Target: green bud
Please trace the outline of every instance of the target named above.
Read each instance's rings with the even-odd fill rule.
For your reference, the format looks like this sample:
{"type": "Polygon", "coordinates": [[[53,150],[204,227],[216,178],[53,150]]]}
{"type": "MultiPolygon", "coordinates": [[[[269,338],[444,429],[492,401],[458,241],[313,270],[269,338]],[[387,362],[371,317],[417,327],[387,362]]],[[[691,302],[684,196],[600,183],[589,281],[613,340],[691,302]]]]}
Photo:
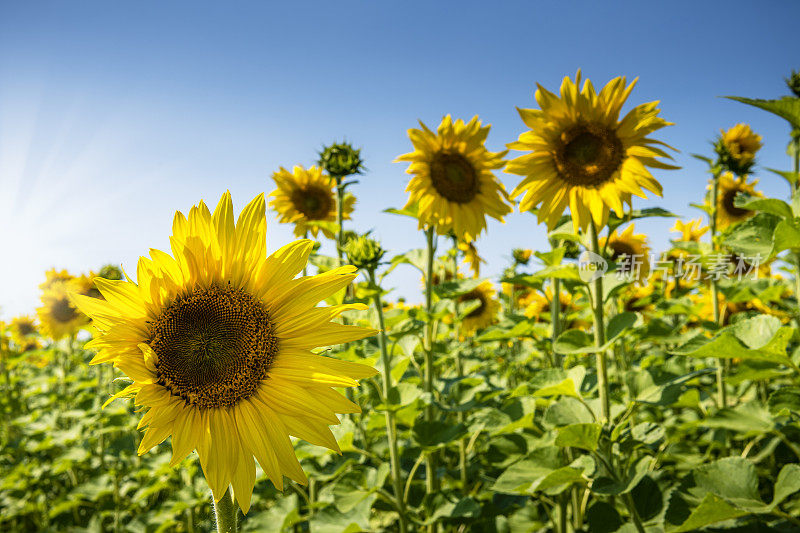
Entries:
{"type": "Polygon", "coordinates": [[[515,263],[519,265],[526,265],[529,263],[532,253],[532,251],[528,249],[521,249],[517,248],[512,250],[512,255],[515,263]]]}
{"type": "Polygon", "coordinates": [[[116,265],[111,264],[107,264],[101,268],[97,276],[105,279],[112,280],[124,280],[124,275],[120,267],[116,265]]]}
{"type": "Polygon", "coordinates": [[[360,269],[369,270],[375,270],[382,259],[386,252],[382,248],[378,242],[366,236],[359,236],[348,240],[344,247],[344,250],[350,263],[360,269]]]}
{"type": "Polygon", "coordinates": [[[357,174],[361,174],[363,170],[363,161],[360,155],[360,149],[356,149],[348,143],[336,143],[325,147],[319,154],[318,164],[331,176],[335,178],[340,178],[351,175],[357,174]]]}
{"type": "Polygon", "coordinates": [[[786,83],[788,87],[796,97],[800,98],[800,72],[792,71],[791,76],[785,79],[786,83]]]}

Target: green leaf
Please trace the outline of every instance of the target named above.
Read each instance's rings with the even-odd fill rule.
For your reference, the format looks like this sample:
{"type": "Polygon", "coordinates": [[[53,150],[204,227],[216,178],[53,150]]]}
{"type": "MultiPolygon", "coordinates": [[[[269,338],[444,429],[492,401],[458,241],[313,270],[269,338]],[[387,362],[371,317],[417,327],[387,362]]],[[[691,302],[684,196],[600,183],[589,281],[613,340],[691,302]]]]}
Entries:
{"type": "Polygon", "coordinates": [[[771,168],[767,168],[767,170],[783,178],[791,185],[792,185],[798,181],[798,174],[792,171],[783,171],[771,168]]]}
{"type": "Polygon", "coordinates": [[[700,505],[694,509],[688,519],[684,522],[676,529],[670,531],[670,533],[679,533],[696,531],[704,527],[715,523],[740,517],[747,515],[748,513],[733,506],[723,499],[718,497],[713,494],[706,494],[700,505]]]}
{"type": "Polygon", "coordinates": [[[768,405],[770,412],[777,416],[780,415],[788,415],[792,412],[800,416],[800,388],[796,387],[781,387],[770,394],[768,401],[768,405]]]}
{"type": "Polygon", "coordinates": [[[770,504],[770,508],[774,508],[789,496],[800,490],[800,465],[796,464],[788,464],[783,467],[779,473],[775,483],[773,500],[770,504]]]}
{"type": "Polygon", "coordinates": [[[766,259],[773,251],[773,235],[780,220],[775,216],[764,213],[760,213],[741,223],[734,226],[724,234],[723,241],[724,245],[740,256],[747,257],[761,256],[766,259]]]}
{"type": "Polygon", "coordinates": [[[606,330],[606,338],[609,342],[613,340],[626,330],[632,327],[636,323],[637,319],[636,313],[630,312],[622,312],[612,317],[609,321],[606,330]]]}
{"type": "Polygon", "coordinates": [[[413,218],[418,218],[418,204],[413,204],[407,208],[398,209],[396,208],[386,208],[383,212],[397,215],[406,216],[413,218]]]}
{"type": "Polygon", "coordinates": [[[731,330],[737,338],[745,344],[748,348],[755,349],[761,348],[768,344],[781,327],[781,323],[779,319],[775,317],[767,315],[760,315],[748,319],[736,322],[731,328],[731,330]]]}
{"type": "Polygon", "coordinates": [[[757,211],[777,216],[781,218],[793,219],[793,215],[791,207],[785,202],[779,199],[751,197],[740,195],[734,199],[734,206],[752,211],[757,211]]]}
{"type": "Polygon", "coordinates": [[[436,448],[444,446],[464,437],[466,433],[466,428],[463,424],[449,425],[440,421],[426,421],[422,420],[415,423],[413,429],[413,435],[416,442],[422,446],[428,448],[436,448]]]}
{"type": "Polygon", "coordinates": [[[631,494],[637,510],[642,520],[647,521],[657,516],[664,509],[664,497],[657,482],[651,477],[647,475],[633,489],[631,494]]]}
{"type": "Polygon", "coordinates": [[[653,460],[650,456],[643,456],[635,463],[628,467],[624,477],[620,480],[615,480],[608,477],[602,477],[595,479],[590,488],[594,493],[609,495],[617,495],[626,494],[636,487],[648,472],[653,460]]]}
{"type": "Polygon", "coordinates": [[[800,99],[794,97],[788,96],[778,99],[769,100],[761,99],[753,99],[744,97],[732,96],[725,96],[727,98],[756,107],[774,114],[788,121],[791,125],[793,129],[800,129],[800,99]]]}
{"type": "Polygon", "coordinates": [[[593,423],[581,423],[579,424],[574,424],[559,428],[555,441],[555,446],[566,447],[573,447],[583,449],[589,451],[596,451],[601,431],[601,425],[593,423]]]}
{"type": "Polygon", "coordinates": [[[550,404],[545,412],[544,419],[549,425],[557,427],[583,423],[591,423],[595,420],[592,415],[588,410],[587,407],[578,400],[570,397],[564,397],[557,401],[550,404]]]}
{"type": "Polygon", "coordinates": [[[800,248],[800,228],[793,221],[781,220],[777,225],[774,231],[773,237],[772,255],[775,255],[784,250],[792,249],[795,250],[800,248]]]}
{"type": "Polygon", "coordinates": [[[561,458],[562,452],[558,447],[548,446],[535,449],[524,459],[513,464],[500,475],[492,487],[492,491],[510,494],[528,494],[532,485],[547,477],[552,472],[564,466],[561,458]]]}
{"type": "Polygon", "coordinates": [[[769,327],[770,321],[760,320],[760,316],[737,323],[738,328],[724,330],[707,342],[703,342],[699,347],[693,342],[680,348],[672,353],[697,358],[738,358],[744,360],[748,359],[771,362],[788,366],[793,366],[792,361],[786,356],[786,347],[794,332],[792,328],[784,326],[779,328],[769,342],[755,349],[748,348],[735,334],[736,330],[751,342],[761,342],[763,334],[762,328],[769,327]],[[749,322],[753,320],[757,320],[753,325],[749,322]]]}
{"type": "Polygon", "coordinates": [[[483,279],[474,278],[464,279],[465,280],[450,281],[433,286],[433,290],[434,294],[441,298],[452,298],[461,296],[473,290],[483,282],[483,279]]]}
{"type": "Polygon", "coordinates": [[[617,531],[623,524],[623,520],[614,506],[605,502],[595,501],[587,510],[586,515],[586,519],[589,525],[589,530],[593,533],[612,533],[617,531]]]}
{"type": "Polygon", "coordinates": [[[750,460],[739,457],[726,457],[705,465],[701,465],[693,470],[693,477],[698,487],[708,492],[725,499],[740,507],[749,507],[763,505],[758,492],[758,480],[755,466],[750,460]]]}
{"type": "Polygon", "coordinates": [[[732,408],[728,408],[722,409],[712,416],[703,421],[700,425],[713,428],[720,428],[744,434],[753,433],[757,434],[770,432],[775,428],[769,412],[760,405],[755,403],[745,403],[732,408]]]}
{"type": "Polygon", "coordinates": [[[594,340],[590,335],[583,330],[577,329],[570,329],[560,334],[553,346],[554,351],[561,354],[583,354],[595,352],[599,350],[593,344],[594,340]]]}

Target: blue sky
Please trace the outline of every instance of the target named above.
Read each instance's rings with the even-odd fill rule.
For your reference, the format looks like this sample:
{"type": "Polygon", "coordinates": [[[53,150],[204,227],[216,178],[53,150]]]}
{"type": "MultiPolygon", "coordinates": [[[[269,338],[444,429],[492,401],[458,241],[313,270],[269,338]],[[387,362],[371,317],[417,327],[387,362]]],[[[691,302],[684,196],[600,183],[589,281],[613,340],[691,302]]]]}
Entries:
{"type": "MultiPolygon", "coordinates": [[[[373,231],[394,254],[424,245],[412,220],[381,213],[405,203],[406,166],[391,161],[411,148],[405,132],[420,119],[434,127],[445,113],[465,120],[477,114],[492,126],[487,146],[498,151],[525,129],[514,107],[535,107],[533,95],[537,81],[552,90],[579,68],[599,86],[618,74],[641,78],[629,102],[661,100],[662,116],[676,123],[658,137],[682,151],[675,157],[683,170],[655,174],[664,186],[664,198],[636,203],[636,207],[661,206],[692,218],[699,214],[687,205],[700,200],[708,176],[689,153],[710,151],[708,141],[722,129],[746,121],[765,138],[759,162],[764,167],[789,168],[785,149],[788,129],[783,120],[717,96],[729,94],[768,98],[784,95],[783,77],[800,66],[796,43],[797,1],[743,2],[265,2],[0,2],[0,250],[0,316],[6,317],[35,308],[44,269],[54,266],[80,271],[117,261],[134,273],[136,258],[152,247],[166,249],[174,210],[186,210],[201,198],[212,204],[229,188],[238,207],[260,192],[272,191],[271,173],[281,165],[311,164],[321,144],[345,138],[362,147],[369,171],[353,190],[358,197],[355,228],[373,231]]],[[[477,247],[489,263],[485,275],[500,274],[513,247],[546,248],[545,231],[530,214],[514,213],[504,225],[492,222],[477,247]]],[[[389,279],[399,294],[419,302],[417,275],[409,268],[396,270],[389,279]]],[[[642,225],[656,247],[665,246],[673,220],[654,220],[642,225]]],[[[290,227],[270,223],[268,248],[274,250],[292,238],[290,227]]],[[[788,188],[775,177],[759,170],[763,191],[784,196],[788,188]]],[[[510,191],[520,178],[499,174],[510,191]]]]}

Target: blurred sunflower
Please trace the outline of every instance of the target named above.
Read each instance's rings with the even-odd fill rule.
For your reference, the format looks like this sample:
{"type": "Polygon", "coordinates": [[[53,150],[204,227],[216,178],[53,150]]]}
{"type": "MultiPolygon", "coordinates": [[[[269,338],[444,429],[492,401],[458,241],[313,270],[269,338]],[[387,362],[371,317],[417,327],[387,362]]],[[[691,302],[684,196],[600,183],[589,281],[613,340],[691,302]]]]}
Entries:
{"type": "MultiPolygon", "coordinates": [[[[282,167],[272,176],[278,188],[271,193],[270,207],[277,212],[281,223],[291,223],[295,225],[294,235],[300,237],[310,233],[315,239],[321,229],[326,238],[333,239],[335,234],[329,227],[337,221],[336,195],[333,182],[329,176],[323,174],[321,168],[314,166],[306,170],[300,166],[295,166],[291,172],[282,167]],[[318,222],[328,223],[322,225],[318,222]]],[[[343,202],[343,218],[348,221],[354,209],[355,197],[350,194],[345,194],[343,202]]]]}
{"type": "MultiPolygon", "coordinates": [[[[535,290],[532,290],[522,302],[525,316],[531,319],[541,320],[542,314],[550,312],[550,307],[553,296],[553,289],[548,285],[543,292],[535,290]]],[[[566,314],[574,309],[571,309],[573,302],[571,295],[565,291],[560,291],[559,298],[559,302],[562,315],[566,314]]]]}
{"type": "Polygon", "coordinates": [[[644,285],[636,284],[630,284],[621,291],[620,299],[625,310],[631,312],[641,312],[650,311],[654,308],[651,297],[655,291],[655,284],[649,283],[644,285]]]}
{"type": "Polygon", "coordinates": [[[79,288],[71,282],[56,282],[51,284],[49,288],[43,292],[41,298],[42,306],[36,309],[41,328],[41,333],[45,336],[57,340],[74,335],[84,326],[89,323],[87,317],[74,306],[70,299],[70,292],[79,288]]]}
{"type": "Polygon", "coordinates": [[[340,423],[335,413],[358,413],[361,409],[332,388],[358,386],[357,380],[377,374],[371,366],[338,360],[313,353],[313,348],[353,341],[373,335],[375,330],[335,323],[333,319],[348,309],[367,309],[362,303],[317,308],[318,303],[348,285],[356,276],[356,268],[346,265],[319,275],[296,278],[307,261],[314,242],[300,239],[267,256],[264,195],[259,195],[244,208],[235,224],[230,193],[224,194],[213,215],[202,201],[190,210],[188,218],[178,211],[173,221],[172,256],[156,249],[138,261],[137,282],[96,279],[105,301],[75,294],[74,300],[103,334],[86,345],[99,351],[91,364],[111,362],[134,381],[114,397],[136,394],[135,402],[146,410],[138,426],[146,429],[138,451],[141,455],[172,435],[172,465],[176,465],[195,449],[216,502],[232,484],[235,499],[244,512],[248,511],[255,480],[254,456],[278,490],[283,489],[283,475],[303,485],[307,479],[295,455],[290,435],[339,451],[328,425],[340,423]]]}
{"type": "Polygon", "coordinates": [[[439,235],[443,235],[452,231],[460,241],[471,242],[486,228],[486,215],[490,216],[502,222],[505,215],[511,212],[507,194],[504,187],[493,174],[493,170],[503,168],[505,152],[489,152],[484,145],[491,126],[483,126],[476,115],[468,124],[460,119],[454,122],[449,114],[442,120],[436,134],[420,121],[421,129],[409,129],[408,133],[415,150],[397,157],[395,162],[407,161],[411,163],[406,171],[413,175],[405,190],[411,194],[405,208],[416,206],[420,229],[426,226],[434,227],[439,235]]]}
{"type": "Polygon", "coordinates": [[[93,271],[88,274],[82,274],[74,278],[72,283],[74,284],[78,293],[87,296],[95,298],[102,298],[100,291],[95,287],[94,279],[98,276],[93,271]]]}
{"type": "Polygon", "coordinates": [[[468,264],[473,273],[473,277],[479,277],[481,264],[486,262],[478,253],[477,249],[473,242],[460,242],[458,245],[458,249],[464,253],[464,263],[468,264]]]}
{"type": "Polygon", "coordinates": [[[28,315],[23,315],[17,317],[12,320],[8,327],[12,340],[19,346],[24,346],[36,336],[37,333],[36,318],[28,315]]]}
{"type": "Polygon", "coordinates": [[[45,272],[45,281],[39,285],[40,290],[46,291],[56,284],[68,282],[74,279],[74,276],[64,269],[60,270],[53,268],[45,272]]]}
{"type": "Polygon", "coordinates": [[[608,255],[611,260],[620,264],[620,268],[626,269],[628,273],[637,279],[645,279],[649,273],[650,267],[649,250],[646,234],[634,234],[634,224],[630,224],[622,233],[618,234],[616,229],[606,238],[600,238],[600,246],[608,249],[608,255]]]}
{"type": "Polygon", "coordinates": [[[525,176],[512,193],[512,199],[524,194],[519,211],[528,211],[538,207],[538,222],[546,221],[549,228],[553,228],[568,206],[575,227],[585,230],[592,219],[599,228],[607,222],[611,208],[622,218],[625,203],[631,204],[632,194],[646,199],[645,189],[661,196],[662,188],[646,167],[673,169],[679,168],[662,162],[657,157],[672,158],[657,145],[668,146],[661,142],[647,137],[650,133],[671,124],[658,116],[657,102],[642,104],[632,109],[620,120],[620,111],[637,80],[626,86],[626,77],[613,78],[598,94],[588,79],[580,90],[581,74],[579,69],[574,83],[568,76],[562,81],[561,98],[539,85],[535,97],[541,109],[518,109],[521,119],[531,129],[520,135],[518,141],[508,144],[511,149],[533,152],[508,161],[506,172],[525,176]]]}
{"type": "Polygon", "coordinates": [[[762,137],[752,131],[749,125],[740,123],[726,131],[720,130],[721,135],[715,144],[715,150],[723,167],[740,176],[749,173],[755,162],[755,154],[762,146],[762,137]]]}
{"type": "Polygon", "coordinates": [[[464,304],[473,303],[477,300],[478,306],[468,313],[463,319],[461,332],[465,335],[469,335],[494,323],[501,306],[499,301],[496,297],[496,293],[490,281],[485,280],[472,290],[460,296],[458,301],[464,304]]]}
{"type": "Polygon", "coordinates": [[[710,230],[708,226],[702,227],[702,218],[698,218],[689,221],[685,223],[680,220],[676,220],[675,224],[670,231],[680,233],[681,235],[680,241],[687,242],[699,242],[701,237],[710,230]]]}
{"type": "Polygon", "coordinates": [[[741,176],[737,178],[730,172],[725,172],[720,176],[718,184],[719,188],[717,202],[717,229],[723,229],[731,225],[745,220],[752,217],[755,213],[753,211],[735,206],[735,198],[741,193],[748,196],[763,197],[762,193],[755,190],[758,180],[747,183],[747,176],[741,176]]]}

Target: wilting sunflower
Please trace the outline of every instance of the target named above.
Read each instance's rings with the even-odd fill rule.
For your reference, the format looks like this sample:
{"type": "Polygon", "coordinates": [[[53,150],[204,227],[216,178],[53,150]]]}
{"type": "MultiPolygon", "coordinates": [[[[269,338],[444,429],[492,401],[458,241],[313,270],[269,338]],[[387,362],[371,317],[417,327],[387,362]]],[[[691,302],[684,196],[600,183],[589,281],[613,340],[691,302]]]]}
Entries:
{"type": "Polygon", "coordinates": [[[481,263],[486,263],[486,261],[479,255],[476,247],[473,242],[460,242],[458,245],[458,249],[462,251],[464,255],[464,263],[468,264],[473,273],[473,277],[479,277],[480,273],[481,263]]]}
{"type": "Polygon", "coordinates": [[[79,288],[72,281],[52,283],[48,289],[43,292],[41,298],[42,306],[36,309],[41,327],[41,331],[44,336],[57,340],[74,335],[84,326],[88,323],[87,317],[77,309],[70,299],[70,294],[79,288]]]}
{"type": "Polygon", "coordinates": [[[77,305],[92,318],[101,335],[86,345],[99,351],[91,363],[111,362],[135,382],[116,396],[135,394],[135,403],[147,410],[138,427],[147,428],[138,451],[143,454],[172,434],[173,466],[197,449],[202,469],[217,502],[232,484],[234,496],[244,512],[248,510],[255,479],[254,455],[276,488],[283,490],[283,475],[304,484],[307,480],[295,456],[289,435],[338,451],[338,446],[328,426],[339,423],[336,413],[358,413],[361,409],[332,388],[357,386],[357,380],[377,374],[372,367],[314,354],[313,348],[357,340],[373,335],[374,330],[331,322],[347,309],[366,309],[362,303],[316,308],[318,303],[349,284],[357,276],[354,266],[343,266],[319,275],[296,278],[307,261],[314,242],[300,239],[267,256],[265,202],[262,194],[246,205],[235,224],[231,196],[226,192],[212,215],[203,201],[190,210],[188,218],[178,211],[173,221],[172,256],[156,249],[138,262],[137,282],[96,279],[104,300],[75,295],[77,305]]]}
{"type": "Polygon", "coordinates": [[[687,242],[699,242],[700,238],[710,230],[708,226],[702,227],[702,218],[698,218],[689,221],[685,223],[680,220],[676,220],[675,224],[670,231],[680,233],[681,235],[680,241],[687,242]]]}
{"type": "Polygon", "coordinates": [[[726,131],[720,130],[721,135],[714,146],[723,167],[740,176],[749,173],[755,162],[756,152],[762,147],[761,136],[753,132],[749,125],[740,123],[726,131]]]}
{"type": "Polygon", "coordinates": [[[599,228],[606,223],[611,209],[623,217],[625,203],[630,204],[632,195],[646,198],[645,189],[661,196],[662,186],[653,177],[647,167],[674,169],[678,167],[660,162],[657,157],[672,158],[657,145],[668,146],[646,136],[659,129],[671,124],[658,116],[657,102],[642,104],[632,109],[620,120],[620,111],[636,82],[626,85],[626,77],[613,78],[598,94],[588,79],[580,90],[581,74],[579,69],[574,82],[567,77],[563,80],[560,97],[539,85],[535,97],[541,109],[518,109],[521,119],[531,129],[519,135],[519,140],[507,146],[512,149],[533,152],[509,161],[506,167],[507,172],[525,177],[512,193],[512,199],[525,194],[520,204],[520,211],[528,211],[538,207],[538,222],[546,221],[549,228],[554,227],[568,206],[576,228],[586,229],[592,219],[599,228]]]}
{"type": "Polygon", "coordinates": [[[464,317],[461,328],[462,334],[469,335],[494,323],[501,306],[491,282],[487,280],[481,283],[472,290],[459,297],[459,302],[465,304],[478,302],[478,306],[471,311],[464,317]]]}
{"type": "MultiPolygon", "coordinates": [[[[336,196],[331,178],[323,174],[321,168],[313,166],[307,170],[296,165],[291,172],[282,167],[272,175],[278,188],[270,194],[272,198],[269,204],[279,215],[280,222],[295,224],[294,234],[299,237],[310,233],[315,239],[320,231],[329,239],[334,239],[334,232],[328,227],[317,223],[322,222],[335,225],[337,219],[336,196]]],[[[343,218],[349,220],[355,204],[355,196],[346,193],[343,202],[343,218]]]]}
{"type": "Polygon", "coordinates": [[[606,248],[608,257],[613,261],[618,263],[629,274],[637,279],[645,279],[649,273],[650,267],[649,254],[650,250],[647,244],[647,237],[643,234],[634,234],[634,224],[630,224],[620,235],[615,229],[607,238],[600,239],[600,246],[606,248]]]}
{"type": "Polygon", "coordinates": [[[8,327],[11,335],[11,339],[19,346],[24,346],[30,342],[37,334],[36,318],[28,315],[23,315],[17,317],[12,320],[8,327]]]}
{"type": "MultiPolygon", "coordinates": [[[[750,218],[755,214],[753,211],[735,206],[735,198],[741,193],[745,195],[757,197],[763,197],[762,193],[755,190],[758,180],[753,181],[748,183],[747,176],[734,177],[731,172],[725,172],[720,176],[718,184],[719,188],[717,202],[717,229],[723,229],[733,224],[750,218]]],[[[709,188],[713,187],[709,184],[709,188]]]]}
{"type": "Polygon", "coordinates": [[[489,152],[484,145],[491,126],[483,126],[476,115],[468,124],[460,119],[454,122],[448,114],[442,120],[436,134],[420,121],[421,129],[409,129],[408,134],[416,151],[396,157],[395,162],[405,161],[410,162],[407,172],[413,175],[405,190],[411,194],[405,208],[416,206],[420,229],[426,226],[434,227],[441,236],[452,231],[460,241],[471,242],[486,228],[486,215],[501,221],[511,210],[505,188],[494,175],[492,171],[503,167],[505,152],[489,152]]]}

